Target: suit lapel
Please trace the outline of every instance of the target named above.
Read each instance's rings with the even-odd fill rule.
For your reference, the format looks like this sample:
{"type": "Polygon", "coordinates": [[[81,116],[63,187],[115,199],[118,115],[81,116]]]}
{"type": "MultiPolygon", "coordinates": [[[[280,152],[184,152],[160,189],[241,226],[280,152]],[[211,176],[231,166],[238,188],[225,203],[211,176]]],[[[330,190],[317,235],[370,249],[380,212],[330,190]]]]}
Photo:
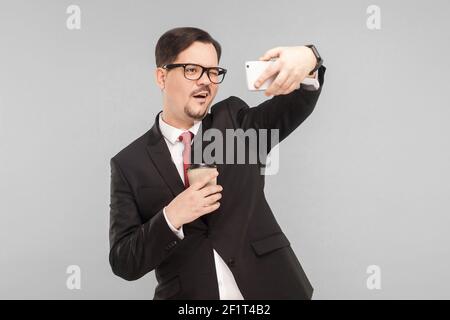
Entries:
{"type": "Polygon", "coordinates": [[[147,147],[147,151],[155,166],[159,173],[173,193],[174,197],[184,190],[184,185],[179,175],[175,165],[171,158],[170,152],[159,128],[158,122],[159,112],[156,118],[155,123],[151,129],[149,135],[149,141],[147,147]]]}
{"type": "MultiPolygon", "coordinates": [[[[156,117],[155,122],[149,133],[149,137],[147,147],[147,152],[155,167],[163,179],[170,189],[174,197],[186,189],[174,163],[172,160],[171,155],[164,138],[159,127],[159,112],[156,117]]],[[[201,229],[202,230],[207,229],[205,222],[199,218],[184,226],[185,233],[189,233],[189,228],[201,229]]],[[[191,159],[195,148],[197,148],[196,153],[198,149],[203,147],[202,138],[200,134],[196,134],[191,147],[191,159]]],[[[210,120],[208,114],[203,120],[199,128],[199,133],[201,132],[203,126],[205,122],[207,127],[209,127],[210,120]]]]}

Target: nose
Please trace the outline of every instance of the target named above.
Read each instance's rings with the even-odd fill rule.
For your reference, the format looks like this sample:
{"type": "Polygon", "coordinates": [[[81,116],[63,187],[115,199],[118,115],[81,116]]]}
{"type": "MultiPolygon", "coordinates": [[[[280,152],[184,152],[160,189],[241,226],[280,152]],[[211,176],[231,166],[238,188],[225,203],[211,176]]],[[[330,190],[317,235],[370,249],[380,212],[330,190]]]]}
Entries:
{"type": "Polygon", "coordinates": [[[202,78],[198,79],[198,84],[201,85],[208,85],[212,83],[209,78],[206,71],[205,71],[201,77],[202,78]]]}

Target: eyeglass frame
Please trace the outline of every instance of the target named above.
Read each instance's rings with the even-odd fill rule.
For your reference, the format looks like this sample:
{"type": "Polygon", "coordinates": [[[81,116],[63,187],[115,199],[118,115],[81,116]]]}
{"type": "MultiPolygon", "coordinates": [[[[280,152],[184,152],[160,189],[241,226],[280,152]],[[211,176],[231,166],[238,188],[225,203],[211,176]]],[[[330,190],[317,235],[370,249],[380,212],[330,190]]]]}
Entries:
{"type": "Polygon", "coordinates": [[[205,67],[198,64],[192,63],[179,63],[175,64],[166,64],[162,66],[163,69],[170,70],[174,68],[181,67],[183,67],[183,74],[185,78],[189,80],[196,81],[200,79],[206,71],[208,79],[214,84],[218,84],[222,83],[224,79],[227,72],[227,69],[226,69],[219,67],[205,67]],[[190,65],[197,66],[202,68],[202,71],[200,75],[197,79],[190,79],[186,77],[186,66],[187,66],[190,65]],[[219,69],[219,76],[221,71],[222,73],[223,71],[223,77],[221,81],[220,82],[216,82],[212,81],[210,77],[209,72],[210,69],[219,69]]]}

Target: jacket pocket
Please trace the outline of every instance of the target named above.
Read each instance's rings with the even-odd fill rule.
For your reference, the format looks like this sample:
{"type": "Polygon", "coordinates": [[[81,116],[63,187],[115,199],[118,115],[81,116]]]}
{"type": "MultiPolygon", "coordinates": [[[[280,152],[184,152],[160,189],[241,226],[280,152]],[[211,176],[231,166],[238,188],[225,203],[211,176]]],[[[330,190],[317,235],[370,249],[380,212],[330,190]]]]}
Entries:
{"type": "Polygon", "coordinates": [[[169,280],[158,285],[156,289],[155,288],[155,293],[154,300],[162,300],[169,299],[179,293],[180,289],[181,289],[179,276],[177,276],[169,280]]]}
{"type": "Polygon", "coordinates": [[[290,246],[290,243],[285,234],[281,232],[281,233],[274,234],[264,238],[260,240],[254,241],[251,244],[255,253],[259,256],[263,255],[284,247],[290,246]]]}

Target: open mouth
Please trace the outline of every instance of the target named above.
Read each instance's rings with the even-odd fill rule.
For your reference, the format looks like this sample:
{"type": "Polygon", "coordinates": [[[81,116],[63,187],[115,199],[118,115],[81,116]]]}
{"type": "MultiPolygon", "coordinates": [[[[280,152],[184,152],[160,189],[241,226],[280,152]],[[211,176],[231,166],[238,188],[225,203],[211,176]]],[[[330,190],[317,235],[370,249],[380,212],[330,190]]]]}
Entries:
{"type": "Polygon", "coordinates": [[[207,97],[208,97],[208,93],[201,93],[193,96],[196,101],[200,103],[204,103],[205,102],[207,97]]]}

